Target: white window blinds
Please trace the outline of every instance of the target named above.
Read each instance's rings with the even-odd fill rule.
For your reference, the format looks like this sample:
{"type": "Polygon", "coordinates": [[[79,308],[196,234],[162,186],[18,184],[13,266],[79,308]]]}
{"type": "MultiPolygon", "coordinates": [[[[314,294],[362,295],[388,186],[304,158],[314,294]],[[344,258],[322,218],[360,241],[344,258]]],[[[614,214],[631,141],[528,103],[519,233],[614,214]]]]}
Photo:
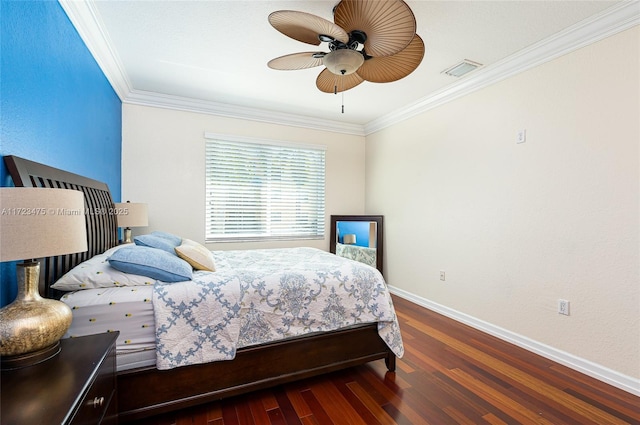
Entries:
{"type": "Polygon", "coordinates": [[[206,238],[207,242],[286,239],[315,239],[324,237],[325,209],[325,151],[323,147],[303,147],[239,140],[224,140],[207,136],[206,147],[206,238]]]}

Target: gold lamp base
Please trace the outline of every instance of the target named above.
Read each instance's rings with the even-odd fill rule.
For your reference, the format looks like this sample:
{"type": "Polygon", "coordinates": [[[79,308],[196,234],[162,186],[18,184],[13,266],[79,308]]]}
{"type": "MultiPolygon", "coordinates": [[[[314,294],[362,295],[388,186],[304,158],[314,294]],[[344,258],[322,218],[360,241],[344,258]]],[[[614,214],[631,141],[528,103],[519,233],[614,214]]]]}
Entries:
{"type": "Polygon", "coordinates": [[[3,356],[0,360],[1,370],[12,370],[34,365],[45,361],[57,355],[60,351],[60,345],[59,341],[52,345],[43,349],[28,353],[10,356],[3,356]]]}
{"type": "Polygon", "coordinates": [[[122,243],[128,244],[133,242],[132,239],[132,233],[131,228],[128,227],[124,229],[124,242],[122,243]]]}
{"type": "Polygon", "coordinates": [[[18,293],[16,299],[10,304],[0,309],[0,350],[1,366],[2,370],[29,366],[46,360],[56,355],[59,351],[59,341],[71,324],[72,318],[71,309],[65,304],[57,300],[42,298],[38,291],[39,274],[40,266],[38,262],[26,262],[17,266],[18,293]]]}

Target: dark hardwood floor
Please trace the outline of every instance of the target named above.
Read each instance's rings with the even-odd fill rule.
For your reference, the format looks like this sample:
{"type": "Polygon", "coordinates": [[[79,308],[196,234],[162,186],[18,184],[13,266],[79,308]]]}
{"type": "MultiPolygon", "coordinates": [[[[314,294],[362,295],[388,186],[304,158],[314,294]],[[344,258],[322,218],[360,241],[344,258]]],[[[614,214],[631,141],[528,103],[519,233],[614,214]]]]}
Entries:
{"type": "Polygon", "coordinates": [[[640,424],[640,398],[418,306],[400,298],[394,297],[405,345],[405,357],[398,360],[396,373],[387,372],[383,360],[358,367],[173,413],[136,422],[143,425],[193,425],[298,424],[310,425],[339,424],[552,424],[640,424]]]}

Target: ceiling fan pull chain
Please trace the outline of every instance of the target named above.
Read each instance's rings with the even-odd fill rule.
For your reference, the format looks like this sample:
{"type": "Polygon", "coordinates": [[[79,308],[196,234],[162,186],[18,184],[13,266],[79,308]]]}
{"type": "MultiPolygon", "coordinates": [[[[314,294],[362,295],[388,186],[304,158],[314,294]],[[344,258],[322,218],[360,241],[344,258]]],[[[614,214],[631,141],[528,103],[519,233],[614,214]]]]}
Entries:
{"type": "MultiPolygon", "coordinates": [[[[341,94],[341,111],[343,115],[344,113],[344,91],[345,91],[342,87],[341,94]]],[[[341,83],[344,83],[344,77],[341,77],[341,83]]]]}

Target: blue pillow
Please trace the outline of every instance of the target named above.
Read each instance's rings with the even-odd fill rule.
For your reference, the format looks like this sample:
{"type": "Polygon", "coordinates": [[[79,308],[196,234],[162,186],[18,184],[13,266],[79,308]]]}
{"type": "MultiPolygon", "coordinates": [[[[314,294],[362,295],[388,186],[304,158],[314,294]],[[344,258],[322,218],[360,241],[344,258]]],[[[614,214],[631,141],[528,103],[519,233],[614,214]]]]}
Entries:
{"type": "Polygon", "coordinates": [[[144,235],[134,236],[134,243],[139,246],[154,248],[163,250],[171,254],[175,255],[175,247],[179,246],[180,244],[175,245],[173,242],[166,238],[161,237],[153,234],[148,234],[144,235]]]}
{"type": "Polygon", "coordinates": [[[114,268],[122,272],[145,276],[164,282],[175,282],[192,280],[192,267],[184,260],[163,250],[147,247],[134,245],[130,247],[121,248],[111,255],[108,260],[110,265],[114,268]]]}
{"type": "Polygon", "coordinates": [[[164,239],[165,239],[169,241],[175,246],[179,246],[182,242],[182,238],[178,236],[165,232],[159,231],[155,231],[150,234],[164,239]]]}

